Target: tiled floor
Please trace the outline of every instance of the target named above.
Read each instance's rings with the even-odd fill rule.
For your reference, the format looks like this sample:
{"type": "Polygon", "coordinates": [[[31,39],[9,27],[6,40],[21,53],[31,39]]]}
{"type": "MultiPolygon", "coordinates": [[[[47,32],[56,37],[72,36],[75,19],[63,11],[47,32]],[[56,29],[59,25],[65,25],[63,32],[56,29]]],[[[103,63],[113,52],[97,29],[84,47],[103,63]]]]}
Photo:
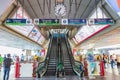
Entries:
{"type": "MultiPolygon", "coordinates": [[[[32,64],[30,63],[21,63],[20,75],[21,73],[20,77],[32,77],[32,64]]],[[[10,78],[8,79],[13,80],[15,79],[15,65],[12,65],[11,67],[10,74],[10,78]]],[[[0,80],[3,80],[3,67],[2,70],[0,72],[0,80]]]]}
{"type": "MultiPolygon", "coordinates": [[[[8,80],[120,80],[120,73],[119,75],[118,70],[116,66],[115,66],[113,70],[111,68],[109,64],[108,66],[105,71],[106,71],[105,76],[101,77],[102,76],[95,76],[97,77],[93,76],[85,77],[81,78],[77,76],[67,76],[63,78],[57,78],[53,76],[54,77],[50,76],[52,77],[39,78],[41,79],[30,78],[32,77],[32,64],[28,63],[24,64],[23,62],[21,65],[22,70],[21,68],[21,77],[25,77],[23,78],[15,79],[15,72],[14,74],[15,70],[15,66],[13,64],[11,67],[10,75],[10,79],[8,80]]],[[[3,80],[3,68],[0,73],[0,80],[3,80]]]]}

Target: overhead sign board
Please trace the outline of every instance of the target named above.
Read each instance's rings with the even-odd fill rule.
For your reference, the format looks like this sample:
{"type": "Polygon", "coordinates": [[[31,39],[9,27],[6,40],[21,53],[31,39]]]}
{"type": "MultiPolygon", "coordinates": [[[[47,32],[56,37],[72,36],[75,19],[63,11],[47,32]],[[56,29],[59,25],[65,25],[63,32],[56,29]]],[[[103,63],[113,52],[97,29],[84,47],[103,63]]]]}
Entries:
{"type": "Polygon", "coordinates": [[[34,24],[36,25],[43,26],[47,26],[56,25],[60,25],[59,19],[34,19],[34,24]]]}
{"type": "Polygon", "coordinates": [[[6,21],[6,25],[16,25],[23,26],[27,25],[32,24],[32,20],[30,19],[7,19],[6,21]]]}
{"type": "Polygon", "coordinates": [[[62,25],[86,25],[87,23],[86,19],[62,19],[62,25]]]}
{"type": "Polygon", "coordinates": [[[86,25],[86,19],[68,19],[68,24],[71,25],[86,25]]]}
{"type": "Polygon", "coordinates": [[[108,18],[102,18],[98,19],[94,19],[94,24],[97,25],[103,25],[110,24],[114,24],[114,21],[112,19],[108,18]]]}

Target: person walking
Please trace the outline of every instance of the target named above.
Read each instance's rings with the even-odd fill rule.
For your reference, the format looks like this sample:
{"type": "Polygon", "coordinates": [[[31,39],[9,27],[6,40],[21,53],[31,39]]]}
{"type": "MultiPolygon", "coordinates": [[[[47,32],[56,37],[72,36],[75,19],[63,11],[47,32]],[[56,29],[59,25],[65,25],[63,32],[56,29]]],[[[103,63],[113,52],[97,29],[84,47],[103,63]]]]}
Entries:
{"type": "Polygon", "coordinates": [[[4,60],[4,73],[3,80],[9,80],[9,76],[10,68],[12,63],[12,59],[10,58],[10,54],[7,54],[7,56],[4,60]]]}
{"type": "Polygon", "coordinates": [[[21,62],[24,62],[24,56],[25,55],[21,54],[21,62]]]}
{"type": "Polygon", "coordinates": [[[114,69],[115,61],[113,58],[111,61],[111,68],[114,69]]]}
{"type": "Polygon", "coordinates": [[[117,66],[119,74],[120,74],[120,55],[117,55],[117,66]]]}
{"type": "Polygon", "coordinates": [[[82,62],[79,63],[81,63],[80,66],[80,76],[82,79],[84,71],[84,66],[82,62]]]}

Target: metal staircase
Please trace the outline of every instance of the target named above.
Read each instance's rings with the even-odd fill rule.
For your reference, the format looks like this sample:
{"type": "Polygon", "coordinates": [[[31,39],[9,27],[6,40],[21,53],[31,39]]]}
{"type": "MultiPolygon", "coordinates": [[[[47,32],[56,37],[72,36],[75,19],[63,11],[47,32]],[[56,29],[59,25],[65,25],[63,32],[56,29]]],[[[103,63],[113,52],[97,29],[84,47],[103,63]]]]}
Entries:
{"type": "Polygon", "coordinates": [[[56,72],[56,59],[57,47],[56,48],[57,44],[58,43],[54,43],[57,42],[57,38],[55,38],[57,37],[53,38],[53,40],[50,53],[49,60],[47,67],[47,72],[46,70],[45,76],[55,76],[56,72]]]}
{"type": "Polygon", "coordinates": [[[64,67],[65,75],[75,75],[75,73],[74,73],[72,65],[69,54],[65,41],[65,38],[63,37],[61,37],[61,41],[62,51],[63,61],[64,67]]]}

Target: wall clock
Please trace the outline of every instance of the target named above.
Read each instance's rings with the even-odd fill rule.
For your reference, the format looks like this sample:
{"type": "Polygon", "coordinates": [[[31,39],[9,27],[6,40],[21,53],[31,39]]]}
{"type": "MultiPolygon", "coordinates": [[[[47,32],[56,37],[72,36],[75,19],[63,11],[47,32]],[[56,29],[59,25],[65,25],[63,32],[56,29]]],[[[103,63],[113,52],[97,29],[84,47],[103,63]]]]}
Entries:
{"type": "Polygon", "coordinates": [[[65,16],[66,14],[66,9],[65,5],[61,4],[57,4],[55,7],[55,15],[58,16],[65,16]]]}

